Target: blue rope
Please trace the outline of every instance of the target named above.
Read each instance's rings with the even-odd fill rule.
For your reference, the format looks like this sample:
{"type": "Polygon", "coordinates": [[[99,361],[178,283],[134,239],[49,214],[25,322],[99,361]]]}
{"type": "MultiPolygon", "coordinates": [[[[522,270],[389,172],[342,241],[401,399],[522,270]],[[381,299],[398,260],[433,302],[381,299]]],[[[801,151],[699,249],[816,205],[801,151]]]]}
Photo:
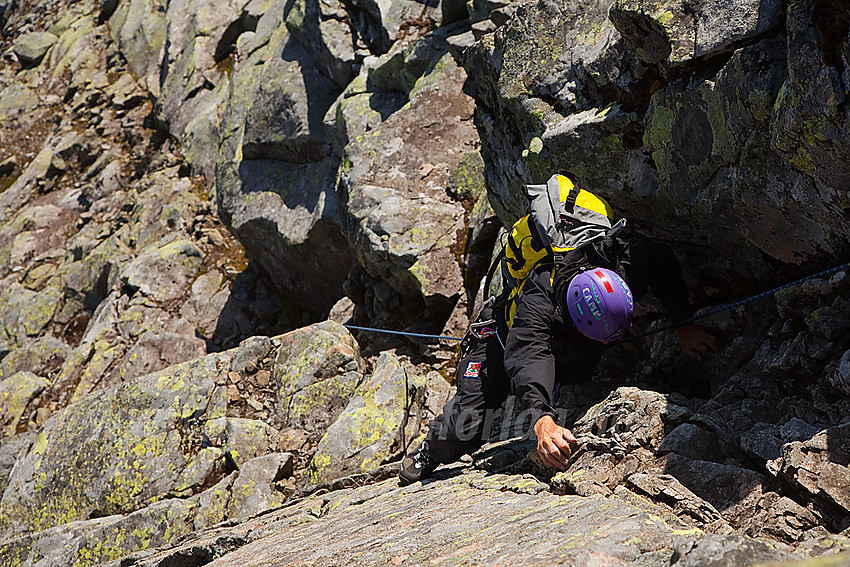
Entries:
{"type": "MultiPolygon", "coordinates": [[[[801,284],[807,281],[824,277],[846,269],[850,268],[850,262],[816,273],[731,303],[721,305],[689,318],[658,329],[652,330],[639,335],[624,338],[615,342],[620,343],[639,339],[668,330],[680,327],[694,322],[753,302],[772,295],[778,292],[801,284]]],[[[463,337],[458,337],[415,333],[349,325],[343,325],[349,329],[430,339],[463,341],[463,337]]]]}
{"type": "Polygon", "coordinates": [[[395,331],[390,330],[366,327],[362,327],[350,325],[343,325],[349,329],[373,332],[388,334],[410,336],[422,338],[454,340],[461,341],[463,338],[448,336],[435,335],[395,331]]]}

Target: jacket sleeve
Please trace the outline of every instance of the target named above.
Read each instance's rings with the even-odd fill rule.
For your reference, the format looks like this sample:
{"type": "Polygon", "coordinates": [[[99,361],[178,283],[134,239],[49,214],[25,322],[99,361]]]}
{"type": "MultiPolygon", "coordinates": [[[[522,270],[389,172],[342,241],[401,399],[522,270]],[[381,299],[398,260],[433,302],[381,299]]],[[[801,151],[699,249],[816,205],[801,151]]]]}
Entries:
{"type": "Polygon", "coordinates": [[[524,408],[538,411],[537,419],[544,414],[556,415],[551,405],[555,379],[555,358],[550,341],[552,336],[555,317],[554,307],[545,290],[534,281],[530,281],[536,274],[532,274],[526,282],[519,299],[513,325],[509,331],[505,345],[505,367],[514,391],[524,408]]]}
{"type": "Polygon", "coordinates": [[[625,276],[636,300],[649,290],[662,304],[670,318],[675,322],[690,318],[693,314],[679,263],[672,249],[666,244],[646,239],[631,241],[630,263],[625,276]]]}

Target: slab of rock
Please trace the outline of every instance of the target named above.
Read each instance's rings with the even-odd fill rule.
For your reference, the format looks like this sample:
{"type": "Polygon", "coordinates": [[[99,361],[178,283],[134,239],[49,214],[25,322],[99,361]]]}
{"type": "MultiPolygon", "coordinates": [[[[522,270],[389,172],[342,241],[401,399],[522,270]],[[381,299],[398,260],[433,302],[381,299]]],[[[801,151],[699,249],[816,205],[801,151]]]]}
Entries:
{"type": "MultiPolygon", "coordinates": [[[[695,549],[694,543],[704,536],[698,531],[685,531],[672,528],[651,514],[616,498],[555,496],[548,493],[519,493],[501,489],[499,478],[476,473],[455,477],[439,483],[439,505],[434,505],[432,489],[417,486],[400,490],[387,490],[393,481],[350,494],[333,496],[324,503],[316,521],[299,524],[297,516],[281,517],[281,524],[269,525],[264,535],[255,541],[212,562],[213,567],[297,561],[311,564],[331,560],[353,565],[367,565],[408,561],[412,564],[426,561],[443,562],[462,560],[479,564],[492,564],[510,556],[512,564],[529,565],[558,561],[581,564],[591,561],[601,565],[670,565],[677,557],[680,562],[694,552],[702,561],[711,556],[695,549]],[[303,542],[319,538],[325,545],[305,548],[303,542]],[[475,534],[472,540],[466,539],[460,534],[475,534]],[[502,521],[494,523],[494,517],[503,517],[502,521]],[[298,531],[295,539],[289,529],[298,531]]],[[[728,557],[727,565],[742,566],[753,562],[790,557],[788,552],[751,539],[739,537],[726,540],[719,555],[728,557]]]]}
{"type": "Polygon", "coordinates": [[[356,67],[363,58],[363,52],[355,52],[356,44],[353,37],[356,32],[351,25],[352,18],[356,21],[359,15],[352,7],[340,1],[297,0],[290,5],[286,18],[286,25],[296,38],[318,55],[318,60],[326,74],[340,87],[345,87],[354,76],[356,67]]]}
{"type": "Polygon", "coordinates": [[[38,337],[49,323],[55,312],[61,293],[55,286],[49,286],[40,292],[28,289],[15,282],[0,293],[0,307],[4,314],[2,325],[4,333],[3,341],[9,350],[27,342],[30,337],[38,337]]]}
{"type": "Polygon", "coordinates": [[[205,424],[204,431],[205,438],[215,446],[221,447],[228,461],[237,468],[247,461],[261,456],[273,451],[277,438],[277,432],[274,428],[262,421],[252,419],[233,417],[218,417],[209,421],[205,424]]]}
{"type": "Polygon", "coordinates": [[[0,382],[14,374],[20,371],[28,371],[42,376],[46,376],[59,369],[70,351],[68,345],[51,335],[47,335],[39,338],[21,347],[14,350],[0,360],[0,382]]]}
{"type": "Polygon", "coordinates": [[[13,43],[12,47],[14,52],[21,64],[25,67],[32,67],[38,65],[52,46],[57,42],[58,36],[48,32],[31,32],[17,37],[13,43]]]}
{"type": "Polygon", "coordinates": [[[696,58],[714,55],[731,49],[745,41],[776,28],[782,21],[783,6],[781,2],[713,0],[695,5],[691,2],[675,0],[668,1],[617,0],[612,5],[610,15],[611,20],[641,60],[651,64],[661,63],[675,65],[689,62],[696,58]]]}
{"type": "Polygon", "coordinates": [[[822,431],[807,440],[787,443],[782,447],[782,457],[779,463],[781,477],[793,487],[825,504],[838,517],[850,515],[850,494],[847,489],[850,484],[850,452],[848,442],[850,438],[850,424],[845,424],[822,431]]]}
{"type": "Polygon", "coordinates": [[[670,474],[653,474],[639,473],[628,477],[628,487],[638,493],[650,498],[652,501],[669,506],[676,515],[698,525],[708,525],[714,530],[727,533],[732,532],[719,512],[712,505],[696,495],[670,474]]]}
{"type": "Polygon", "coordinates": [[[146,296],[163,303],[182,298],[197,275],[204,258],[204,254],[193,241],[181,238],[168,238],[156,246],[147,248],[123,269],[120,276],[125,284],[140,291],[146,296]]]}
{"type": "Polygon", "coordinates": [[[604,400],[587,411],[583,417],[576,422],[575,431],[579,434],[585,432],[604,437],[613,437],[619,444],[633,449],[642,448],[657,449],[665,438],[666,432],[685,421],[692,412],[687,406],[687,400],[675,394],[665,395],[632,387],[619,387],[604,400]]]}
{"type": "Polygon", "coordinates": [[[293,471],[293,456],[289,453],[274,453],[246,461],[240,468],[239,473],[233,482],[228,508],[227,518],[243,519],[281,505],[285,502],[287,495],[276,489],[275,483],[290,476],[293,471]]]}
{"type": "Polygon", "coordinates": [[[109,27],[113,38],[118,44],[120,50],[134,74],[141,78],[146,88],[156,96],[159,92],[159,75],[167,34],[168,21],[165,12],[159,4],[150,0],[133,0],[129,2],[120,2],[109,18],[109,27]]]}
{"type": "Polygon", "coordinates": [[[277,408],[277,414],[284,427],[292,427],[304,430],[317,442],[348,404],[351,396],[363,379],[366,366],[360,355],[359,346],[349,331],[339,324],[328,321],[291,332],[280,337],[280,345],[274,365],[273,381],[279,389],[277,408]]]}
{"type": "Polygon", "coordinates": [[[283,2],[260,17],[248,59],[236,68],[231,80],[227,104],[220,126],[221,146],[216,169],[217,194],[222,215],[245,247],[249,257],[256,259],[270,274],[276,285],[294,302],[314,315],[324,316],[342,295],[342,285],[351,264],[351,255],[340,227],[341,211],[335,187],[338,158],[331,156],[331,148],[323,127],[323,118],[340,89],[319,71],[314,55],[292,38],[283,22],[283,2]],[[268,35],[258,30],[273,29],[268,35]]]}
{"type": "Polygon", "coordinates": [[[36,433],[31,431],[19,434],[0,440],[0,494],[4,491],[8,482],[9,477],[14,466],[20,455],[25,454],[36,438],[36,433]]]}
{"type": "Polygon", "coordinates": [[[202,442],[202,425],[206,419],[224,414],[226,404],[214,403],[217,377],[229,369],[231,358],[224,354],[217,354],[171,368],[132,382],[127,382],[82,399],[48,419],[27,454],[19,459],[0,505],[0,530],[4,536],[36,532],[57,525],[98,515],[128,513],[162,499],[174,488],[176,480],[202,442]]]}
{"type": "Polygon", "coordinates": [[[419,409],[423,403],[425,378],[406,372],[397,357],[386,351],[376,360],[374,373],[359,384],[342,413],[328,429],[318,446],[305,474],[306,484],[317,485],[354,474],[367,473],[385,462],[412,440],[407,426],[413,421],[412,431],[418,431],[419,409]]]}
{"type": "MultiPolygon", "coordinates": [[[[465,73],[446,52],[416,84],[409,94],[411,104],[392,114],[372,130],[350,142],[345,149],[344,161],[351,164],[343,173],[342,186],[345,190],[349,213],[353,218],[349,238],[365,271],[375,280],[387,282],[396,297],[376,286],[373,300],[360,299],[372,317],[386,317],[390,313],[403,320],[420,323],[425,319],[442,319],[451,309],[463,285],[463,276],[454,251],[464,248],[466,239],[466,211],[461,204],[448,197],[452,176],[466,165],[464,158],[476,150],[478,136],[470,122],[474,101],[461,91],[465,73]]],[[[473,172],[468,181],[475,186],[476,178],[473,172]]]]}
{"type": "Polygon", "coordinates": [[[122,557],[132,552],[151,547],[166,546],[192,531],[192,521],[197,505],[189,500],[168,499],[125,516],[115,515],[101,518],[71,522],[0,544],[0,560],[7,564],[31,564],[39,567],[49,565],[59,567],[68,567],[81,564],[96,564],[122,557]]]}
{"type": "Polygon", "coordinates": [[[37,395],[51,385],[50,381],[31,372],[21,371],[0,382],[0,437],[10,437],[16,433],[20,420],[24,417],[24,412],[29,404],[37,395]]]}
{"type": "Polygon", "coordinates": [[[846,96],[847,74],[840,71],[850,58],[846,48],[837,45],[846,45],[848,39],[836,37],[834,52],[821,45],[819,38],[823,32],[819,30],[833,17],[824,13],[827,8],[809,0],[794,5],[787,13],[788,40],[788,75],[777,97],[771,127],[771,144],[796,170],[809,176],[832,188],[845,187],[850,177],[850,172],[845,164],[850,151],[846,136],[847,124],[846,96]]]}

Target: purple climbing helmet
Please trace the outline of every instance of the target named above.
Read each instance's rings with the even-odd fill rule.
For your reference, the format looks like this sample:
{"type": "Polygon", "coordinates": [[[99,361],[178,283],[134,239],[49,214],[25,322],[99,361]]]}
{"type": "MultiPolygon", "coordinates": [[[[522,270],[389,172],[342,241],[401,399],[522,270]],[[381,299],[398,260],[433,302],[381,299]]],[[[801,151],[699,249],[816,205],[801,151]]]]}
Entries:
{"type": "Polygon", "coordinates": [[[613,271],[604,268],[596,267],[582,272],[574,276],[567,287],[565,300],[569,314],[578,330],[586,336],[594,340],[606,343],[616,340],[626,334],[633,315],[633,298],[631,290],[623,279],[613,271]]]}

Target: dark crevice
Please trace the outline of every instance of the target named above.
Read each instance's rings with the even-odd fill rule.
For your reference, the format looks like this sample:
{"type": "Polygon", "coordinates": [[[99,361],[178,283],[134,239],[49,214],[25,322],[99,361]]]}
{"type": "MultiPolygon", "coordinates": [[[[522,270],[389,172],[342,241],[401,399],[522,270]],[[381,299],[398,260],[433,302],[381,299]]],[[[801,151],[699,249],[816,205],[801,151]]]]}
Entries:
{"type": "Polygon", "coordinates": [[[811,17],[814,25],[818,32],[818,45],[823,54],[823,61],[825,65],[835,67],[842,73],[844,68],[840,52],[841,47],[847,39],[850,28],[850,0],[813,0],[813,5],[811,17]]]}
{"type": "Polygon", "coordinates": [[[229,57],[235,52],[237,40],[244,32],[255,32],[260,17],[244,14],[240,18],[230,24],[222,34],[214,52],[214,62],[220,63],[229,57]]]}

